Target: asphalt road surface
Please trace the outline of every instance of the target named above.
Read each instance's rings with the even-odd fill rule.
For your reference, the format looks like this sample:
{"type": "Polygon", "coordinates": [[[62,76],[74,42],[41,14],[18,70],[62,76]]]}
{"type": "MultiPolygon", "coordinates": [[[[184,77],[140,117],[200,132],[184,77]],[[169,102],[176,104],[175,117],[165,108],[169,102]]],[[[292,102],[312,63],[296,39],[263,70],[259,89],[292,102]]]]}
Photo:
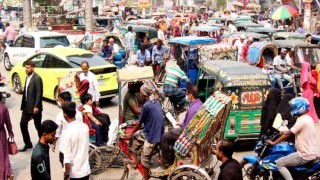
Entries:
{"type": "MultiPolygon", "coordinates": [[[[23,147],[24,145],[21,132],[19,122],[20,124],[21,114],[20,107],[21,103],[22,95],[16,93],[11,90],[11,97],[6,100],[6,104],[9,110],[14,133],[16,142],[19,148],[23,147]]],[[[32,150],[29,150],[25,152],[21,152],[16,155],[10,157],[11,164],[15,178],[15,179],[20,180],[26,180],[31,179],[30,170],[30,161],[32,150]]],[[[63,174],[61,165],[58,159],[58,147],[54,154],[50,149],[50,154],[51,174],[52,180],[59,180],[63,179],[63,174]]],[[[54,101],[46,100],[46,98],[43,102],[42,120],[50,119],[55,120],[56,115],[60,110],[56,105],[54,101]]],[[[118,100],[116,96],[111,102],[107,103],[103,101],[101,103],[101,107],[104,113],[109,114],[111,120],[117,119],[118,113],[118,100]]],[[[234,158],[240,161],[243,155],[249,154],[253,154],[254,144],[249,142],[244,142],[237,145],[238,146],[237,150],[234,155],[234,158]]],[[[29,131],[32,141],[34,146],[38,141],[36,130],[32,119],[29,124],[29,131]]],[[[128,179],[137,180],[142,178],[139,172],[131,169],[128,179]]],[[[6,71],[3,65],[3,61],[1,61],[0,68],[1,75],[6,77],[8,82],[10,79],[10,73],[6,71]]],[[[105,179],[118,179],[116,176],[112,177],[108,176],[109,177],[105,179]]],[[[320,126],[317,126],[317,133],[320,133],[320,126]]],[[[318,143],[318,147],[320,147],[320,138],[317,138],[318,143]]],[[[117,173],[112,173],[112,176],[117,173]]]]}

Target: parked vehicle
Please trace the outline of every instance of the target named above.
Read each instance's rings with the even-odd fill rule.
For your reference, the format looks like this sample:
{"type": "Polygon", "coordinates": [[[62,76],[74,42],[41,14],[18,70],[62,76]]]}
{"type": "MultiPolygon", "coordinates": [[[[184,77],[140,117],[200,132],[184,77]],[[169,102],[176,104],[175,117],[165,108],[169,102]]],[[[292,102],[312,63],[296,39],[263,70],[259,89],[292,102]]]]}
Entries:
{"type": "Polygon", "coordinates": [[[262,68],[267,68],[267,66],[273,66],[273,59],[278,55],[278,51],[277,47],[274,43],[265,41],[263,42],[254,42],[254,43],[250,45],[248,53],[248,60],[252,66],[253,65],[262,68]]]}
{"type": "MultiPolygon", "coordinates": [[[[258,155],[245,155],[240,163],[244,171],[244,177],[247,177],[247,179],[258,179],[261,177],[265,180],[269,179],[271,175],[272,179],[280,180],[284,179],[279,172],[276,165],[276,160],[277,160],[288,155],[297,152],[293,143],[284,142],[277,144],[272,147],[267,143],[267,139],[271,139],[273,141],[281,136],[277,133],[269,137],[263,136],[256,146],[254,152],[258,155]]],[[[320,161],[317,157],[316,159],[304,165],[288,168],[294,180],[320,179],[320,161]]]]}
{"type": "Polygon", "coordinates": [[[199,56],[199,61],[202,62],[209,60],[228,60],[237,61],[238,54],[238,50],[237,47],[226,44],[215,44],[211,45],[205,45],[200,47],[198,52],[199,56]]]}
{"type": "Polygon", "coordinates": [[[272,37],[273,40],[305,40],[306,38],[304,34],[302,34],[291,32],[276,32],[278,33],[274,33],[272,37]]]}
{"type": "Polygon", "coordinates": [[[30,60],[35,62],[35,72],[39,74],[43,81],[43,97],[51,100],[55,100],[59,106],[61,104],[58,100],[58,78],[63,76],[71,71],[81,71],[81,61],[88,61],[90,65],[90,71],[94,73],[98,81],[99,90],[102,98],[106,98],[110,100],[117,95],[118,91],[118,86],[116,76],[116,66],[107,62],[102,58],[88,51],[82,49],[74,48],[54,48],[52,49],[44,50],[33,54],[26,58],[20,63],[13,67],[10,73],[11,83],[14,91],[19,94],[23,92],[24,84],[25,86],[26,75],[24,65],[25,61],[30,60]]]}
{"type": "Polygon", "coordinates": [[[269,41],[271,40],[269,36],[265,34],[261,34],[253,32],[236,32],[232,33],[229,33],[223,34],[222,38],[222,42],[228,43],[230,45],[234,45],[235,41],[241,38],[239,37],[243,34],[247,37],[245,38],[252,37],[254,41],[254,42],[259,41],[269,41]]]}
{"type": "MultiPolygon", "coordinates": [[[[215,39],[211,38],[202,37],[184,36],[186,37],[181,37],[173,38],[169,39],[168,43],[173,45],[175,53],[175,57],[176,59],[181,58],[185,59],[186,61],[184,70],[192,83],[195,84],[196,82],[198,71],[198,66],[199,62],[198,51],[199,46],[204,45],[213,44],[216,42],[215,39]]],[[[180,85],[180,87],[186,88],[187,87],[187,83],[183,81],[182,81],[180,85]]]]}
{"type": "Polygon", "coordinates": [[[70,47],[71,45],[66,35],[64,34],[53,32],[46,31],[42,31],[40,32],[29,32],[22,35],[16,38],[14,42],[12,47],[6,47],[5,51],[4,52],[4,66],[6,70],[10,71],[14,65],[15,65],[23,61],[23,59],[29,55],[45,49],[59,47],[70,47]]]}
{"type": "Polygon", "coordinates": [[[238,32],[242,31],[246,31],[248,28],[257,27],[264,27],[261,25],[256,23],[250,22],[242,22],[235,24],[236,27],[238,32]]]}
{"type": "Polygon", "coordinates": [[[200,68],[197,83],[200,99],[204,102],[215,90],[220,90],[231,98],[231,109],[229,115],[225,124],[222,124],[220,131],[215,136],[216,141],[222,138],[238,141],[239,140],[256,140],[258,137],[261,129],[260,124],[261,109],[264,101],[271,88],[271,81],[267,74],[263,73],[261,69],[256,67],[251,66],[246,63],[236,61],[216,60],[208,60],[200,63],[200,68]]]}

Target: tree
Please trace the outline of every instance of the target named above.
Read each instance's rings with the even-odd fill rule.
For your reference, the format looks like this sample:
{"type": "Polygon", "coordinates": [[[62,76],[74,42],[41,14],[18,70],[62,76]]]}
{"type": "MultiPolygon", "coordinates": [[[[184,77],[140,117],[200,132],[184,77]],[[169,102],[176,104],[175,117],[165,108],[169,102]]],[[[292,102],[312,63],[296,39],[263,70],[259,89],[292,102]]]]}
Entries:
{"type": "Polygon", "coordinates": [[[93,29],[93,14],[92,7],[93,6],[92,2],[93,4],[92,0],[85,0],[85,15],[86,31],[87,31],[91,32],[93,29]]]}
{"type": "Polygon", "coordinates": [[[31,1],[29,0],[23,0],[23,23],[25,27],[30,27],[32,26],[32,22],[31,7],[31,1]]]}
{"type": "Polygon", "coordinates": [[[218,8],[221,12],[224,8],[225,9],[227,1],[226,3],[226,0],[217,0],[216,3],[217,10],[218,8]]]}

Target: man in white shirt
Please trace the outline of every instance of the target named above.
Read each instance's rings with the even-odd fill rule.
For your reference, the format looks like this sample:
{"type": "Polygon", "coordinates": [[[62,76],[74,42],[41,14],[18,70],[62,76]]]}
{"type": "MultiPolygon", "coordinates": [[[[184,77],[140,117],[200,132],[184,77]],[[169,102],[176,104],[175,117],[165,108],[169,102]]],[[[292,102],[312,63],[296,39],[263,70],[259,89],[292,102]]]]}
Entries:
{"type": "Polygon", "coordinates": [[[270,23],[270,19],[268,19],[266,24],[264,24],[264,27],[267,28],[272,28],[272,24],[270,23]]]}
{"type": "MultiPolygon", "coordinates": [[[[68,124],[63,115],[63,112],[59,112],[56,117],[55,123],[59,126],[58,127],[56,131],[55,139],[52,145],[52,151],[55,152],[56,144],[59,138],[62,134],[63,132],[66,128],[68,124]]],[[[72,100],[72,98],[70,92],[66,91],[59,94],[59,100],[61,104],[61,106],[64,106],[67,102],[71,102],[72,100]]],[[[60,151],[59,155],[59,159],[62,165],[63,165],[63,151],[61,143],[61,141],[58,142],[60,142],[59,151],[60,151]]],[[[81,113],[80,112],[76,110],[76,121],[83,122],[83,118],[81,113]]]]}
{"type": "Polygon", "coordinates": [[[229,21],[228,29],[229,28],[230,29],[230,33],[237,32],[237,28],[234,26],[232,21],[229,21]]]}
{"type": "Polygon", "coordinates": [[[113,48],[114,53],[118,53],[119,51],[119,46],[118,45],[114,43],[114,39],[112,38],[110,38],[109,41],[109,46],[110,44],[113,48]]]}
{"type": "Polygon", "coordinates": [[[64,117],[69,124],[64,131],[61,138],[64,154],[64,179],[66,180],[75,179],[88,180],[90,175],[89,156],[88,158],[89,146],[89,129],[87,125],[82,122],[76,120],[75,116],[76,114],[76,106],[74,102],[67,102],[62,108],[64,117]]]}
{"type": "Polygon", "coordinates": [[[274,72],[273,76],[276,80],[282,92],[284,92],[284,88],[282,82],[282,78],[288,81],[287,87],[291,85],[292,83],[292,79],[289,75],[288,72],[289,72],[291,67],[291,63],[290,61],[286,59],[287,51],[287,50],[283,48],[281,51],[280,55],[279,55],[275,57],[273,62],[274,68],[274,72]]]}
{"type": "Polygon", "coordinates": [[[96,77],[93,73],[89,71],[89,63],[87,61],[83,61],[81,64],[82,73],[80,73],[80,81],[83,81],[85,79],[89,81],[89,88],[87,93],[91,94],[93,96],[92,100],[95,104],[96,107],[99,107],[100,103],[99,104],[100,94],[98,86],[98,82],[96,77]]]}
{"type": "Polygon", "coordinates": [[[158,39],[162,40],[163,42],[165,39],[164,32],[160,29],[159,25],[156,26],[156,27],[158,35],[158,39]]]}
{"type": "Polygon", "coordinates": [[[126,54],[127,58],[134,54],[135,42],[135,34],[133,33],[132,26],[128,26],[128,32],[125,34],[124,38],[124,42],[126,50],[126,54]]]}
{"type": "Polygon", "coordinates": [[[236,46],[238,50],[238,59],[236,60],[240,61],[241,57],[242,51],[243,48],[246,43],[245,40],[246,38],[244,34],[243,33],[240,37],[240,39],[239,39],[235,42],[234,46],[236,46]]]}

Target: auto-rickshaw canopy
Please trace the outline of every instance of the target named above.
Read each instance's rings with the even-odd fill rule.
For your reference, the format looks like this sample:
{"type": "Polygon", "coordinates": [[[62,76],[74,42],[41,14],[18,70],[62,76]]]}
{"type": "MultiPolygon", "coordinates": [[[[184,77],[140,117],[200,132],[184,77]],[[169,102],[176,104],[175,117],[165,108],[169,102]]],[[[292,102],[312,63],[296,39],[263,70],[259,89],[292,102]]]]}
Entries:
{"type": "MultiPolygon", "coordinates": [[[[139,25],[128,25],[132,27],[133,32],[139,32],[137,33],[141,32],[146,33],[150,39],[157,38],[158,34],[157,36],[157,30],[155,28],[147,26],[139,25]]],[[[126,34],[128,30],[128,26],[124,27],[123,29],[120,29],[126,31],[121,33],[126,34]]]]}
{"type": "Polygon", "coordinates": [[[263,72],[260,68],[251,66],[249,64],[242,62],[235,61],[215,60],[209,60],[200,63],[200,68],[208,74],[216,79],[215,81],[221,83],[223,87],[244,86],[267,86],[271,85],[270,79],[268,75],[263,72]]]}
{"type": "Polygon", "coordinates": [[[304,34],[302,34],[291,32],[278,32],[273,34],[273,39],[276,40],[291,40],[298,39],[305,40],[305,38],[306,38],[304,34]]]}
{"type": "Polygon", "coordinates": [[[289,49],[294,48],[299,45],[308,45],[308,43],[304,41],[300,40],[296,40],[298,39],[294,40],[275,40],[271,42],[274,43],[278,48],[278,49],[282,48],[286,48],[289,49]]]}

